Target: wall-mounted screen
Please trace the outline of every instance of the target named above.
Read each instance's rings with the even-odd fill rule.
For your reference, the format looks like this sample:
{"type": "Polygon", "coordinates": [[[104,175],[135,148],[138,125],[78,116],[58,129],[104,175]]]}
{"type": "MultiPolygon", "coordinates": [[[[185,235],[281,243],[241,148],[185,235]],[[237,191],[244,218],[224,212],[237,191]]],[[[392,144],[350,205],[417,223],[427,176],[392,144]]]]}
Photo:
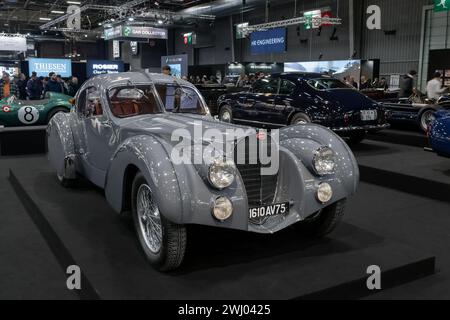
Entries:
{"type": "Polygon", "coordinates": [[[162,56],[161,59],[161,67],[168,66],[171,68],[171,74],[176,77],[180,78],[184,76],[187,76],[188,72],[188,56],[186,55],[176,55],[172,56],[162,56]]]}
{"type": "Polygon", "coordinates": [[[361,71],[361,60],[337,60],[333,61],[318,61],[298,62],[284,63],[284,72],[305,72],[320,73],[324,73],[332,75],[337,78],[341,79],[353,77],[355,81],[359,82],[361,71]]]}
{"type": "Polygon", "coordinates": [[[70,59],[50,59],[36,58],[32,58],[28,60],[29,62],[29,77],[34,70],[38,76],[42,76],[44,77],[48,76],[50,72],[54,72],[64,78],[72,77],[72,67],[71,63],[72,63],[70,59]]]}

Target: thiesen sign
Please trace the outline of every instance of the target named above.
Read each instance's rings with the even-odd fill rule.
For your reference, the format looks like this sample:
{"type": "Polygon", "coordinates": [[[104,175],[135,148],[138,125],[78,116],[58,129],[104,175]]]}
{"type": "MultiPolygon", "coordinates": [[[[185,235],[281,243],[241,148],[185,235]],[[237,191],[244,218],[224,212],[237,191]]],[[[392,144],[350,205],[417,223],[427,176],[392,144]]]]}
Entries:
{"type": "Polygon", "coordinates": [[[263,31],[259,31],[251,33],[251,53],[254,54],[282,53],[286,51],[286,28],[276,28],[263,31]]]}
{"type": "Polygon", "coordinates": [[[86,66],[86,71],[87,77],[89,77],[101,74],[113,74],[117,73],[125,71],[124,70],[124,65],[123,61],[119,61],[99,60],[88,60],[86,66]]]}
{"type": "Polygon", "coordinates": [[[29,76],[34,70],[38,76],[42,76],[44,77],[48,76],[50,72],[54,72],[62,77],[67,78],[72,76],[72,67],[70,59],[53,59],[33,58],[29,58],[29,76]]]}

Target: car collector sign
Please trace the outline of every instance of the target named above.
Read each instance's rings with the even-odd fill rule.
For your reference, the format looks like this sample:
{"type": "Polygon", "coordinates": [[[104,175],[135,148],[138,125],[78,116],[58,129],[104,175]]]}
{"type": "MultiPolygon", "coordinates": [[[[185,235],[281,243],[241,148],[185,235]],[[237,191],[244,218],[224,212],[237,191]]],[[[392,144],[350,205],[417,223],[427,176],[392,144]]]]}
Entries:
{"type": "Polygon", "coordinates": [[[276,28],[263,31],[259,31],[251,33],[251,53],[254,54],[282,53],[286,51],[286,28],[276,28]]]}

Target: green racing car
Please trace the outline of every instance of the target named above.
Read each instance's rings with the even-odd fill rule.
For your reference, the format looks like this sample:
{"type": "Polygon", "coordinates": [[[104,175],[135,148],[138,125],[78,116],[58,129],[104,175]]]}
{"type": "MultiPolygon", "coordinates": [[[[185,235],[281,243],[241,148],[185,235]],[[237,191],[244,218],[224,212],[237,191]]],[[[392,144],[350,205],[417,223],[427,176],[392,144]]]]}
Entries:
{"type": "Polygon", "coordinates": [[[38,126],[47,125],[51,118],[58,112],[69,112],[72,107],[71,101],[72,97],[59,93],[51,92],[47,92],[43,100],[19,100],[14,96],[6,98],[0,100],[0,127],[38,126]]]}

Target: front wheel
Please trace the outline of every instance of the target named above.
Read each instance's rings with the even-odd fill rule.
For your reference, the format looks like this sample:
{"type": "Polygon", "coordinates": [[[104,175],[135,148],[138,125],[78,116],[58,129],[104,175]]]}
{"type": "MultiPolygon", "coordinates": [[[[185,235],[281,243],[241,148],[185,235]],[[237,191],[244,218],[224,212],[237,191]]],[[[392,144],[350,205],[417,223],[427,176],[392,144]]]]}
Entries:
{"type": "Polygon", "coordinates": [[[169,271],[175,269],[180,266],[184,258],[186,246],[186,227],[172,223],[166,219],[161,213],[157,202],[152,191],[145,178],[141,173],[138,173],[134,180],[132,190],[132,215],[139,242],[147,259],[153,267],[161,271],[169,271]]]}
{"type": "Polygon", "coordinates": [[[344,214],[346,200],[342,200],[325,208],[311,219],[299,224],[298,229],[309,236],[320,238],[325,236],[335,230],[341,220],[344,214]]]}
{"type": "Polygon", "coordinates": [[[419,117],[419,125],[421,129],[425,132],[429,131],[428,130],[428,127],[435,119],[434,115],[435,111],[436,110],[431,109],[427,109],[422,112],[419,117]]]}
{"type": "Polygon", "coordinates": [[[233,123],[233,121],[232,110],[230,106],[226,105],[222,106],[219,113],[219,119],[224,122],[229,123],[233,123]]]}

